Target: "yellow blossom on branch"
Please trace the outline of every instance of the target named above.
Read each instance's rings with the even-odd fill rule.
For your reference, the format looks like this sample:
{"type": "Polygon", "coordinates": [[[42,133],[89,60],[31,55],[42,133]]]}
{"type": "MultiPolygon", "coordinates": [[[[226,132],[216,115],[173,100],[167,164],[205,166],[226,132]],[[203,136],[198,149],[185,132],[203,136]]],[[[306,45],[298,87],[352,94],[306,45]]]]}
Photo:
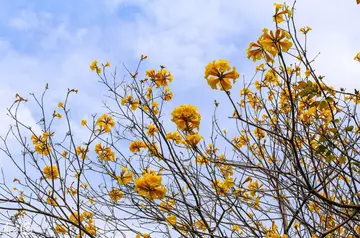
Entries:
{"type": "Polygon", "coordinates": [[[122,197],[124,193],[119,189],[117,188],[113,188],[110,192],[109,190],[109,195],[112,200],[115,201],[119,201],[122,197]]]}
{"type": "Polygon", "coordinates": [[[54,165],[49,166],[51,165],[47,166],[46,165],[43,169],[43,172],[45,176],[45,178],[50,179],[57,179],[59,177],[59,173],[57,167],[54,165]]]}
{"type": "Polygon", "coordinates": [[[354,58],[354,60],[359,61],[360,63],[360,51],[359,54],[358,52],[354,58]]]}
{"type": "Polygon", "coordinates": [[[232,84],[230,80],[232,79],[232,80],[234,84],[239,77],[240,76],[235,67],[231,68],[228,60],[220,59],[219,59],[208,64],[205,69],[205,76],[204,76],[211,88],[217,90],[219,85],[221,91],[222,90],[228,90],[232,88],[232,84]]]}
{"type": "Polygon", "coordinates": [[[121,166],[122,170],[120,176],[118,176],[116,177],[118,182],[120,185],[124,185],[132,181],[133,173],[131,172],[127,172],[128,170],[128,168],[122,167],[121,166]]]}
{"type": "Polygon", "coordinates": [[[115,126],[115,122],[112,117],[104,113],[98,119],[96,123],[97,127],[98,125],[100,129],[99,129],[100,131],[109,132],[111,131],[111,128],[115,126]]]}
{"type": "Polygon", "coordinates": [[[306,26],[301,28],[300,27],[300,32],[304,34],[307,34],[311,29],[312,31],[312,28],[308,26],[306,26]]]}
{"type": "Polygon", "coordinates": [[[95,151],[98,156],[100,160],[107,161],[115,161],[115,154],[111,149],[110,147],[103,147],[100,143],[95,146],[95,151]]]}
{"type": "Polygon", "coordinates": [[[129,147],[130,151],[134,153],[136,152],[140,152],[140,149],[143,148],[147,148],[146,144],[142,141],[140,141],[136,140],[138,141],[133,141],[131,142],[129,147]]]}
{"type": "Polygon", "coordinates": [[[54,229],[54,231],[58,234],[60,234],[65,235],[67,231],[66,227],[62,225],[56,225],[54,229]]]}
{"type": "Polygon", "coordinates": [[[174,109],[172,113],[171,112],[172,117],[171,121],[175,123],[178,129],[187,132],[193,131],[195,129],[199,129],[200,122],[201,118],[201,116],[198,111],[197,107],[196,107],[192,105],[180,105],[180,106],[174,109]]]}
{"type": "Polygon", "coordinates": [[[166,196],[167,190],[162,183],[162,177],[154,173],[147,173],[149,172],[145,173],[140,177],[136,179],[134,183],[135,189],[136,192],[150,200],[157,199],[162,199],[166,196]]]}

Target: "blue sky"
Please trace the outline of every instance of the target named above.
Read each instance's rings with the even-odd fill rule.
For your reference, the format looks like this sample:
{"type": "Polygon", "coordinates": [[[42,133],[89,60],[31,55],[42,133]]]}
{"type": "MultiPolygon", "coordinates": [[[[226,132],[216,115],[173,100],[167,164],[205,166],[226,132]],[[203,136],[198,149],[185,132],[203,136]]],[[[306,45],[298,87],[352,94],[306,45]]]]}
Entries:
{"type": "MultiPolygon", "coordinates": [[[[174,101],[169,104],[170,109],[182,103],[191,103],[198,106],[205,119],[213,113],[213,99],[221,100],[221,92],[211,90],[203,77],[204,67],[208,62],[221,58],[229,59],[247,81],[253,76],[255,64],[247,60],[245,51],[250,41],[256,40],[263,27],[273,28],[272,18],[274,1],[264,0],[184,0],[180,1],[158,0],[105,0],[101,1],[87,0],[72,1],[22,0],[13,1],[2,0],[0,12],[0,96],[0,113],[4,115],[13,101],[16,92],[29,99],[31,91],[38,95],[42,93],[45,83],[49,83],[50,90],[47,97],[47,107],[50,113],[65,96],[67,88],[74,88],[80,90],[78,94],[71,97],[70,105],[73,108],[71,118],[81,138],[81,129],[78,122],[82,119],[89,119],[91,114],[104,112],[101,102],[107,92],[97,81],[97,77],[89,68],[89,63],[96,58],[100,62],[110,61],[114,67],[118,67],[118,80],[126,74],[123,63],[130,69],[134,69],[141,54],[149,56],[140,70],[140,76],[148,69],[164,65],[173,73],[175,79],[171,87],[175,95],[174,101]]],[[[321,52],[315,64],[318,74],[325,75],[329,84],[350,89],[355,87],[360,88],[360,65],[352,59],[360,49],[360,31],[356,30],[360,21],[360,7],[352,0],[342,1],[341,5],[337,0],[298,0],[295,14],[298,27],[309,25],[314,29],[309,35],[309,54],[314,56],[321,52]]],[[[33,125],[39,118],[39,110],[32,101],[23,106],[20,117],[28,124],[33,125]]],[[[0,116],[0,135],[4,135],[11,120],[5,116],[0,116]]],[[[210,119],[202,124],[210,125],[210,119]]]]}

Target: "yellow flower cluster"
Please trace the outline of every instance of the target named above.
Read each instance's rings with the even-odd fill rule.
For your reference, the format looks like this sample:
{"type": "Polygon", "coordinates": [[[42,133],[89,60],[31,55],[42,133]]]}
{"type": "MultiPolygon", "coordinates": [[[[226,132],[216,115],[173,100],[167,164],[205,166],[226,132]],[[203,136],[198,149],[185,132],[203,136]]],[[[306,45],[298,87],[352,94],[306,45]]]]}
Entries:
{"type": "MultiPolygon", "coordinates": [[[[98,61],[96,60],[95,60],[91,62],[90,66],[89,66],[92,71],[96,70],[97,74],[100,74],[101,73],[101,69],[98,65],[98,61]]],[[[109,67],[111,66],[110,62],[107,61],[104,66],[104,64],[101,65],[104,67],[109,67]]]]}
{"type": "Polygon", "coordinates": [[[177,221],[177,217],[175,215],[171,215],[167,217],[166,220],[167,224],[173,226],[175,225],[177,221]]]}
{"type": "Polygon", "coordinates": [[[142,176],[136,179],[134,183],[135,189],[136,192],[142,196],[147,198],[151,200],[156,199],[162,199],[166,196],[167,190],[162,183],[162,177],[154,172],[155,171],[149,170],[151,171],[145,171],[142,175],[142,176]]]}
{"type": "Polygon", "coordinates": [[[173,98],[173,94],[170,90],[169,88],[164,88],[163,93],[163,98],[165,101],[169,101],[173,98]]]}
{"type": "Polygon", "coordinates": [[[136,238],[151,238],[150,234],[144,233],[140,234],[138,234],[137,233],[136,238]]]}
{"type": "Polygon", "coordinates": [[[149,124],[147,127],[147,134],[152,137],[153,136],[154,136],[157,131],[158,133],[158,127],[157,129],[156,125],[152,124],[149,124]]]}
{"type": "Polygon", "coordinates": [[[286,16],[290,18],[292,17],[292,13],[288,5],[284,10],[284,4],[276,4],[275,2],[275,15],[273,17],[274,22],[276,22],[278,24],[286,20],[283,18],[286,16]]]}
{"type": "Polygon", "coordinates": [[[139,153],[141,148],[147,148],[146,144],[142,141],[136,140],[137,141],[132,141],[130,144],[129,148],[131,152],[136,153],[136,152],[139,153]]]}
{"type": "Polygon", "coordinates": [[[185,141],[188,146],[196,146],[200,141],[203,137],[199,135],[196,132],[195,134],[187,135],[186,134],[185,141]]]}
{"type": "Polygon", "coordinates": [[[46,179],[55,179],[59,178],[59,172],[56,166],[54,165],[49,166],[51,165],[47,166],[46,165],[43,169],[43,173],[44,173],[46,179]]]}
{"type": "Polygon", "coordinates": [[[354,60],[359,61],[360,63],[360,51],[359,54],[358,52],[354,58],[354,60]]]}
{"type": "Polygon", "coordinates": [[[131,172],[126,172],[130,169],[124,167],[120,167],[122,168],[122,170],[119,176],[116,177],[118,182],[120,185],[124,185],[132,181],[133,173],[131,172]]]}
{"type": "Polygon", "coordinates": [[[147,70],[146,72],[146,76],[150,78],[150,80],[154,82],[157,88],[158,88],[161,86],[168,86],[169,83],[173,81],[174,78],[172,74],[166,69],[165,68],[161,68],[160,70],[156,72],[155,69],[147,70]]]}
{"type": "Polygon", "coordinates": [[[98,62],[99,61],[96,60],[92,61],[90,65],[90,68],[93,72],[95,69],[97,73],[100,74],[101,73],[101,69],[102,68],[98,67],[98,62]]]}
{"type": "Polygon", "coordinates": [[[254,61],[264,58],[266,62],[274,62],[273,58],[281,51],[286,52],[292,47],[292,43],[289,39],[291,38],[290,34],[286,31],[282,29],[278,28],[276,29],[275,33],[271,30],[269,33],[268,29],[264,28],[263,33],[260,37],[257,42],[251,42],[248,47],[247,52],[248,58],[254,61]]]}
{"type": "MultiPolygon", "coordinates": [[[[157,115],[159,112],[159,106],[158,108],[159,104],[156,102],[152,102],[151,105],[151,111],[155,114],[153,115],[157,115]]],[[[149,109],[148,105],[144,105],[143,110],[145,111],[149,111],[149,109]]]]}
{"type": "Polygon", "coordinates": [[[56,225],[54,229],[54,231],[58,234],[60,234],[65,235],[67,231],[66,227],[62,225],[56,225]]]}
{"type": "Polygon", "coordinates": [[[112,200],[115,201],[119,201],[122,197],[124,193],[119,189],[117,188],[113,188],[111,189],[113,190],[109,191],[109,195],[112,200]]]}
{"type": "Polygon", "coordinates": [[[304,34],[307,34],[311,29],[312,31],[312,28],[308,26],[306,26],[301,28],[300,27],[300,32],[304,34]]]}
{"type": "Polygon", "coordinates": [[[272,227],[269,229],[267,229],[266,236],[264,237],[269,238],[288,238],[288,235],[285,234],[283,235],[278,234],[277,230],[278,228],[274,221],[272,221],[272,227]]]}
{"type": "Polygon", "coordinates": [[[115,123],[112,117],[104,113],[98,119],[96,123],[97,126],[99,126],[101,132],[110,132],[112,127],[116,126],[115,125],[115,123]]]}
{"type": "Polygon", "coordinates": [[[167,212],[171,211],[173,208],[175,204],[175,200],[173,199],[171,199],[167,201],[161,201],[159,205],[160,205],[160,210],[167,212]]]}
{"type": "Polygon", "coordinates": [[[230,80],[232,79],[232,80],[234,84],[239,77],[239,73],[237,72],[235,67],[231,68],[228,60],[220,59],[219,59],[208,64],[205,69],[205,76],[204,76],[211,88],[217,90],[219,85],[221,91],[222,90],[229,90],[232,88],[232,84],[230,80]]]}
{"type": "Polygon", "coordinates": [[[48,140],[51,135],[52,137],[53,133],[51,134],[48,132],[44,132],[42,135],[38,136],[37,137],[34,133],[31,137],[31,139],[34,145],[35,149],[36,152],[43,155],[48,156],[50,152],[51,148],[48,140]]]}
{"type": "Polygon", "coordinates": [[[217,179],[214,181],[212,181],[211,185],[216,191],[218,195],[227,195],[229,193],[229,189],[233,188],[234,186],[234,178],[229,177],[224,180],[225,181],[219,181],[221,180],[217,179]]]}
{"type": "Polygon", "coordinates": [[[243,134],[237,137],[233,137],[232,139],[232,143],[233,142],[235,147],[239,149],[240,148],[247,145],[249,142],[250,141],[248,136],[247,134],[243,134]]]}
{"type": "Polygon", "coordinates": [[[47,199],[47,204],[48,204],[52,206],[57,206],[57,200],[56,202],[57,198],[58,197],[54,197],[48,196],[47,199]]]}
{"type": "Polygon", "coordinates": [[[171,140],[175,141],[176,144],[180,144],[182,142],[182,138],[179,132],[175,131],[176,132],[171,132],[167,133],[166,138],[167,140],[171,140]]]}
{"type": "Polygon", "coordinates": [[[95,147],[95,151],[98,156],[100,160],[109,161],[115,161],[115,155],[113,151],[112,151],[110,147],[104,147],[100,144],[102,143],[98,143],[95,147]]]}
{"type": "Polygon", "coordinates": [[[76,155],[80,156],[81,159],[85,159],[87,158],[87,154],[89,151],[88,147],[82,148],[84,147],[78,146],[77,146],[75,150],[76,155]]]}
{"type": "Polygon", "coordinates": [[[135,110],[139,107],[140,103],[139,105],[139,100],[137,99],[133,99],[133,98],[130,94],[129,96],[123,97],[121,101],[121,105],[127,105],[129,106],[131,110],[135,110]]]}
{"type": "Polygon", "coordinates": [[[191,132],[195,129],[199,129],[199,128],[201,117],[196,106],[190,105],[180,105],[180,106],[174,109],[172,113],[171,112],[172,117],[171,121],[175,123],[178,129],[183,131],[186,132],[191,132]]]}

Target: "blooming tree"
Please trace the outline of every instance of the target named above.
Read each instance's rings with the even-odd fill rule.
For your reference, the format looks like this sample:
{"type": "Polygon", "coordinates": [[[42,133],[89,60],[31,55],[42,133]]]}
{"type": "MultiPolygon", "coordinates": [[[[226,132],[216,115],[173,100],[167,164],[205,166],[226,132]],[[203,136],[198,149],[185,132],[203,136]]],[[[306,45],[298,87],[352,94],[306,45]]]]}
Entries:
{"type": "MultiPolygon", "coordinates": [[[[72,129],[68,98],[78,90],[69,89],[64,102],[60,102],[49,118],[44,109],[47,87],[41,98],[33,97],[41,111],[40,123],[42,132],[38,133],[18,119],[19,105],[28,100],[18,95],[8,112],[14,123],[6,137],[2,138],[2,150],[16,166],[22,177],[12,179],[16,186],[12,189],[4,175],[0,185],[0,205],[3,220],[11,221],[15,225],[27,220],[34,224],[34,233],[43,237],[183,237],[267,237],[271,238],[300,237],[358,237],[360,233],[360,176],[359,146],[360,130],[357,107],[360,102],[360,91],[348,92],[328,86],[321,75],[316,74],[306,48],[306,38],[312,29],[308,26],[297,29],[294,20],[294,7],[275,3],[274,29],[264,29],[258,39],[250,43],[246,53],[249,59],[260,63],[256,68],[256,79],[244,86],[239,93],[231,90],[241,74],[225,59],[216,60],[206,65],[204,74],[207,84],[214,90],[225,95],[233,113],[228,116],[228,123],[234,123],[234,131],[228,132],[220,128],[216,111],[224,105],[215,101],[211,137],[203,138],[200,130],[203,119],[196,105],[179,105],[170,112],[164,111],[164,105],[174,97],[169,87],[175,77],[163,66],[157,69],[146,70],[145,77],[140,76],[140,65],[148,57],[142,55],[135,73],[129,71],[130,80],[118,83],[109,63],[92,62],[90,68],[98,75],[100,82],[108,91],[113,104],[105,104],[108,111],[100,116],[93,115],[93,121],[78,122],[90,133],[87,141],[76,141],[72,129]],[[14,157],[6,142],[11,133],[22,147],[23,158],[14,157]],[[60,117],[67,122],[67,132],[64,138],[58,138],[51,127],[60,117]],[[165,127],[167,120],[175,125],[177,130],[169,130],[165,127]]],[[[354,58],[360,62],[360,52],[354,58]]]]}

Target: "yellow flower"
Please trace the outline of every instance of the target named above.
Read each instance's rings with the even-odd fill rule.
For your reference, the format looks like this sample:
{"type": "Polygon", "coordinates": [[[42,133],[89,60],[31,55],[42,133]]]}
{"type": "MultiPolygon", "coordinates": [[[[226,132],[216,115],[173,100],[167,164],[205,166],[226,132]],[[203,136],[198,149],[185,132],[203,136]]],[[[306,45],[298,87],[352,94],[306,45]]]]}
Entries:
{"type": "Polygon", "coordinates": [[[264,51],[264,50],[259,40],[255,43],[256,42],[251,42],[246,50],[248,59],[252,59],[254,62],[258,60],[261,60],[264,56],[266,61],[267,62],[271,63],[275,61],[274,60],[270,55],[268,52],[264,51]]]}
{"type": "Polygon", "coordinates": [[[87,125],[87,121],[85,120],[81,120],[81,125],[83,126],[87,125]]]}
{"type": "Polygon", "coordinates": [[[100,131],[110,132],[112,127],[116,126],[115,125],[115,122],[112,117],[104,113],[98,119],[96,123],[97,127],[98,125],[100,129],[100,131]]]}
{"type": "Polygon", "coordinates": [[[311,201],[310,203],[309,201],[308,207],[311,212],[317,212],[317,213],[321,211],[320,207],[319,207],[318,203],[311,201]]]}
{"type": "Polygon", "coordinates": [[[127,172],[128,168],[122,167],[122,171],[120,175],[121,176],[117,176],[117,180],[120,185],[124,185],[132,181],[133,173],[131,172],[127,172]]]}
{"type": "Polygon", "coordinates": [[[131,110],[136,110],[139,106],[140,104],[138,99],[133,99],[131,95],[125,97],[123,97],[121,101],[121,105],[129,105],[131,110]]]}
{"type": "Polygon", "coordinates": [[[168,86],[168,83],[173,81],[174,77],[173,76],[168,70],[163,67],[157,73],[154,69],[148,70],[146,72],[146,76],[148,76],[155,84],[158,89],[161,86],[168,86]]]}
{"type": "Polygon", "coordinates": [[[68,153],[67,151],[63,151],[61,154],[62,156],[66,158],[66,157],[68,153]]]}
{"type": "Polygon", "coordinates": [[[312,28],[307,26],[300,28],[300,32],[304,33],[302,34],[307,34],[311,29],[312,31],[312,28]]]}
{"type": "Polygon", "coordinates": [[[201,220],[199,220],[195,222],[194,225],[196,227],[203,231],[206,231],[206,227],[205,223],[201,220]]]}
{"type": "Polygon", "coordinates": [[[166,220],[166,221],[168,225],[172,225],[172,226],[176,224],[177,218],[175,215],[171,215],[167,217],[166,220]]]}
{"type": "Polygon", "coordinates": [[[119,201],[122,197],[124,193],[119,189],[117,188],[113,188],[110,192],[109,190],[109,195],[112,200],[115,201],[119,201]]]}
{"type": "Polygon", "coordinates": [[[94,236],[96,236],[96,232],[97,230],[96,226],[90,223],[90,224],[85,225],[85,228],[87,232],[94,236]]]}
{"type": "Polygon", "coordinates": [[[93,63],[90,64],[90,69],[93,71],[98,68],[97,63],[98,65],[98,61],[95,60],[91,62],[93,63]]]}
{"type": "Polygon", "coordinates": [[[220,90],[229,90],[232,88],[232,84],[230,80],[231,78],[234,84],[239,77],[239,73],[237,72],[235,67],[232,67],[232,71],[228,60],[220,59],[219,59],[208,64],[205,69],[205,76],[204,76],[208,83],[211,88],[217,90],[219,84],[220,90]]]}
{"type": "Polygon", "coordinates": [[[201,118],[201,116],[198,111],[197,107],[190,105],[180,105],[180,106],[174,109],[172,113],[171,112],[172,117],[171,121],[175,123],[178,129],[182,130],[186,132],[190,132],[194,129],[199,129],[200,122],[201,118]]]}
{"type": "Polygon", "coordinates": [[[254,84],[256,89],[259,90],[261,90],[261,83],[260,82],[256,80],[254,84]]]}
{"type": "Polygon", "coordinates": [[[151,97],[152,99],[152,87],[148,87],[147,93],[146,94],[146,98],[150,99],[151,97]]]}
{"type": "Polygon", "coordinates": [[[54,197],[48,196],[47,199],[47,203],[52,206],[57,206],[57,200],[56,202],[57,198],[58,197],[54,197]]]}
{"type": "Polygon", "coordinates": [[[251,182],[250,182],[248,186],[248,188],[250,191],[251,196],[255,196],[256,192],[260,190],[262,186],[261,184],[259,187],[258,180],[256,180],[251,182]]]}
{"type": "Polygon", "coordinates": [[[31,137],[31,139],[34,145],[35,149],[36,152],[43,155],[48,156],[50,152],[51,148],[49,142],[47,141],[49,137],[53,135],[54,134],[53,132],[50,136],[49,132],[44,132],[43,135],[39,136],[36,136],[34,133],[31,137]]]}
{"type": "Polygon", "coordinates": [[[88,211],[84,211],[81,215],[82,218],[85,219],[91,220],[93,217],[93,213],[92,213],[88,211]]]}
{"type": "Polygon", "coordinates": [[[306,69],[305,74],[306,77],[309,77],[311,73],[312,72],[308,69],[306,69]]]}
{"type": "Polygon", "coordinates": [[[59,108],[63,108],[64,106],[62,102],[59,102],[58,105],[59,108]]]}
{"type": "Polygon", "coordinates": [[[162,183],[162,179],[161,176],[154,174],[156,173],[145,173],[140,177],[136,179],[134,183],[135,189],[136,192],[145,197],[151,200],[156,199],[162,199],[165,197],[167,190],[162,183]]]}
{"type": "Polygon", "coordinates": [[[102,147],[101,143],[98,143],[95,147],[95,151],[98,156],[100,160],[107,161],[115,161],[115,154],[111,149],[110,147],[102,147]]]}
{"type": "Polygon", "coordinates": [[[56,225],[54,229],[54,231],[58,234],[60,234],[65,235],[67,231],[66,227],[62,225],[56,225]]]}
{"type": "Polygon", "coordinates": [[[138,234],[137,233],[136,238],[151,238],[151,236],[150,235],[146,233],[141,233],[143,234],[138,234]]]}
{"type": "Polygon", "coordinates": [[[264,130],[257,128],[256,129],[255,127],[254,132],[255,137],[259,139],[259,140],[265,137],[266,134],[264,130]]]}
{"type": "Polygon", "coordinates": [[[169,101],[173,98],[173,94],[170,90],[169,88],[164,88],[163,94],[163,98],[165,101],[169,101]]]}
{"type": "Polygon", "coordinates": [[[273,69],[270,69],[265,73],[264,78],[264,82],[267,86],[268,85],[271,83],[277,85],[279,84],[278,77],[278,76],[277,72],[273,69]]]}
{"type": "Polygon", "coordinates": [[[167,212],[171,211],[173,207],[175,204],[175,200],[171,199],[172,200],[165,201],[167,202],[161,201],[159,205],[160,205],[160,210],[167,212]]]}
{"type": "Polygon", "coordinates": [[[235,232],[236,232],[240,231],[240,227],[238,225],[234,224],[232,227],[232,231],[235,232]]]}
{"type": "Polygon", "coordinates": [[[103,66],[106,67],[110,67],[111,66],[110,62],[107,61],[105,65],[103,66]]]}
{"type": "Polygon", "coordinates": [[[185,139],[186,143],[190,146],[196,146],[200,141],[203,137],[201,137],[201,136],[197,134],[192,134],[194,135],[187,135],[185,139]]]}
{"type": "Polygon", "coordinates": [[[300,227],[300,224],[297,222],[294,223],[294,227],[297,231],[300,227]]]}
{"type": "Polygon", "coordinates": [[[24,199],[23,194],[20,194],[18,198],[19,201],[24,202],[24,199]]]}
{"type": "Polygon", "coordinates": [[[180,144],[182,140],[182,138],[179,132],[175,131],[177,132],[171,132],[167,133],[166,138],[167,140],[171,140],[175,141],[176,144],[180,144]]]}
{"type": "Polygon", "coordinates": [[[74,223],[78,224],[79,219],[81,223],[83,221],[83,217],[79,216],[78,212],[73,212],[70,216],[70,221],[72,221],[74,223]]]}
{"type": "Polygon", "coordinates": [[[263,31],[263,35],[261,36],[260,43],[264,48],[267,51],[274,56],[276,56],[279,52],[281,50],[284,52],[286,52],[291,48],[292,44],[288,39],[292,38],[291,37],[289,33],[284,30],[277,28],[275,34],[274,34],[272,30],[268,34],[268,30],[265,28],[263,31]]]}
{"type": "Polygon", "coordinates": [[[285,19],[284,20],[284,15],[287,14],[289,18],[290,17],[292,16],[292,13],[288,6],[287,6],[285,10],[281,11],[279,11],[283,9],[283,4],[276,4],[275,2],[274,6],[275,4],[275,15],[273,16],[273,20],[277,23],[279,24],[280,23],[284,21],[285,19]]]}
{"type": "Polygon", "coordinates": [[[196,162],[201,165],[209,165],[210,163],[209,159],[203,156],[200,155],[196,157],[196,162]]]}
{"type": "Polygon", "coordinates": [[[59,177],[59,173],[57,167],[53,165],[51,166],[46,166],[43,168],[43,172],[45,176],[45,178],[50,179],[57,179],[59,177]]]}
{"type": "Polygon", "coordinates": [[[354,58],[354,60],[359,61],[360,63],[360,51],[359,54],[358,52],[354,58]]]}
{"type": "Polygon", "coordinates": [[[234,142],[235,147],[240,148],[246,145],[247,145],[248,141],[249,143],[249,139],[248,135],[247,135],[243,134],[245,135],[241,135],[238,137],[233,137],[232,140],[233,144],[234,142]]]}
{"type": "Polygon", "coordinates": [[[142,141],[140,141],[136,140],[138,141],[133,141],[131,142],[129,147],[130,151],[134,153],[136,152],[140,152],[140,149],[143,148],[147,148],[146,144],[142,141]]]}
{"type": "Polygon", "coordinates": [[[150,136],[154,136],[155,133],[158,132],[158,128],[153,124],[149,124],[147,127],[147,134],[150,136]]]}
{"type": "Polygon", "coordinates": [[[79,155],[81,159],[83,159],[87,158],[87,153],[89,150],[89,149],[85,147],[85,148],[80,147],[82,146],[77,146],[75,151],[76,155],[79,155]]]}

